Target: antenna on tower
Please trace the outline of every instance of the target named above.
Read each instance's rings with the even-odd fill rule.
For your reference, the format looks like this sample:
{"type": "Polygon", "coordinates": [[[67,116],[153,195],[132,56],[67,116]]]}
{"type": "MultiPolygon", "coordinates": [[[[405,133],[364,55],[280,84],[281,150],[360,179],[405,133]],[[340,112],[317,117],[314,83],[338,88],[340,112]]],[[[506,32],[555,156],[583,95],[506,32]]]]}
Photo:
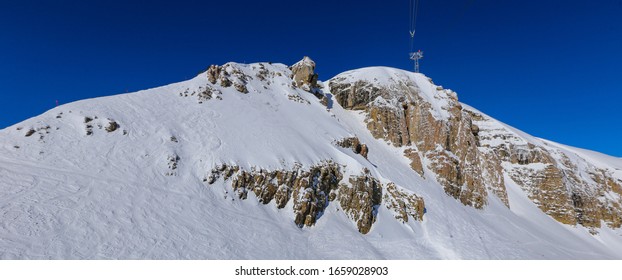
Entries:
{"type": "Polygon", "coordinates": [[[414,61],[414,69],[415,73],[419,73],[420,72],[419,67],[419,60],[423,58],[423,53],[420,49],[419,51],[410,53],[410,59],[414,61]]]}
{"type": "Polygon", "coordinates": [[[414,38],[416,30],[416,23],[418,12],[419,0],[410,0],[410,27],[409,31],[410,37],[410,51],[409,55],[410,59],[414,61],[414,70],[416,73],[420,73],[419,66],[419,60],[423,58],[423,52],[420,50],[414,53],[414,38]]]}

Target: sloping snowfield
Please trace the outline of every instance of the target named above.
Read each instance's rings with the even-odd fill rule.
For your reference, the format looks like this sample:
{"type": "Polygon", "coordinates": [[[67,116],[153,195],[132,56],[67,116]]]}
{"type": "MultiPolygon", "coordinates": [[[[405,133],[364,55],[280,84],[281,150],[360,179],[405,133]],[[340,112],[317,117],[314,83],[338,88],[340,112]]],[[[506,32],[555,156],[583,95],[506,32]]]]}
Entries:
{"type": "MultiPolygon", "coordinates": [[[[597,235],[590,234],[587,229],[560,224],[537,208],[510,178],[506,178],[510,209],[493,196],[483,211],[464,206],[446,194],[432,176],[422,178],[410,168],[402,150],[372,137],[359,113],[342,109],[336,101],[328,111],[313,94],[292,87],[287,66],[280,64],[262,64],[271,71],[283,74],[269,78],[269,83],[255,79],[248,81],[248,95],[231,88],[219,88],[222,98],[198,102],[198,95],[209,83],[205,74],[184,82],[134,93],[85,100],[64,105],[0,131],[0,258],[5,259],[618,259],[622,258],[622,231],[602,227],[597,235]],[[347,166],[347,172],[354,174],[366,167],[384,183],[393,182],[424,197],[427,211],[422,222],[399,223],[388,211],[380,211],[369,235],[360,234],[352,221],[331,204],[315,226],[302,228],[295,226],[291,204],[280,210],[273,203],[263,205],[250,194],[247,200],[234,199],[225,192],[232,187],[221,180],[207,186],[202,180],[207,172],[220,163],[235,164],[243,168],[261,167],[267,169],[287,168],[297,163],[309,166],[328,159],[347,166]],[[370,147],[368,160],[335,145],[333,141],[354,135],[370,147]],[[120,126],[110,133],[106,131],[112,121],[120,126]],[[176,158],[176,167],[171,169],[171,158],[176,158]]],[[[600,166],[621,169],[622,160],[548,142],[600,166]]],[[[360,70],[362,76],[379,77],[379,82],[395,69],[367,68],[360,70]]],[[[232,64],[251,76],[260,64],[232,64]]],[[[420,88],[433,86],[423,75],[413,74],[420,88]]],[[[497,122],[508,130],[514,129],[497,122]]]]}

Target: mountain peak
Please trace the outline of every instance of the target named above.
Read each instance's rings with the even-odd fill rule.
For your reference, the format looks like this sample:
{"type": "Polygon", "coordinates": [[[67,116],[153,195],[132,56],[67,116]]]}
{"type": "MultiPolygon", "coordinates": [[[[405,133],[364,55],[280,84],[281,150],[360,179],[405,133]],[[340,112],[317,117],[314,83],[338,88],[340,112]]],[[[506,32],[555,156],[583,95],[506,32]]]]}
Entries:
{"type": "Polygon", "coordinates": [[[302,59],[293,65],[291,66],[294,67],[302,65],[311,67],[315,68],[315,63],[310,57],[306,56],[304,56],[303,59],[302,59]]]}
{"type": "Polygon", "coordinates": [[[622,176],[617,159],[593,154],[529,136],[459,102],[456,93],[436,85],[425,75],[387,67],[370,67],[344,72],[326,81],[319,81],[314,62],[307,57],[290,67],[276,63],[264,63],[215,65],[191,80],[142,91],[69,103],[0,131],[0,204],[0,216],[8,218],[0,227],[0,247],[16,249],[0,253],[0,258],[463,258],[619,258],[622,247],[619,231],[622,221],[622,176]]]}

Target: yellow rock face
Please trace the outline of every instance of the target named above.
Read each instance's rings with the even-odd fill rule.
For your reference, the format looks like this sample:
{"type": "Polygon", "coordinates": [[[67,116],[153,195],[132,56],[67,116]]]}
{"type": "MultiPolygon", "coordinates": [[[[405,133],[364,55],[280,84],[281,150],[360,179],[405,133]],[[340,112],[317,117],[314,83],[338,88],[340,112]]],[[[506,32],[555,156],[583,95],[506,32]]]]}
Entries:
{"type": "MultiPolygon", "coordinates": [[[[383,200],[383,185],[365,169],[362,174],[350,177],[345,181],[341,172],[342,166],[329,161],[306,169],[298,165],[290,170],[275,170],[271,171],[262,169],[246,171],[236,166],[221,165],[211,170],[204,180],[209,185],[215,184],[221,178],[232,187],[232,195],[225,191],[224,199],[248,199],[249,192],[253,193],[259,202],[266,204],[274,201],[278,209],[283,208],[291,202],[294,215],[294,222],[300,227],[312,227],[331,202],[336,202],[344,213],[356,223],[359,232],[365,234],[370,231],[383,200]]],[[[386,195],[389,204],[387,208],[403,214],[395,217],[401,221],[408,221],[408,216],[420,221],[423,214],[423,199],[413,194],[400,189],[392,183],[387,186],[391,191],[386,195]]]]}
{"type": "MultiPolygon", "coordinates": [[[[443,187],[445,192],[465,205],[483,209],[488,203],[489,193],[499,198],[506,206],[510,206],[507,194],[505,178],[509,178],[520,186],[540,209],[561,223],[573,225],[580,225],[594,229],[600,227],[603,222],[608,226],[616,228],[622,225],[622,182],[613,175],[614,170],[598,168],[579,156],[538,141],[527,140],[488,117],[472,110],[463,108],[454,95],[438,87],[434,98],[444,105],[441,109],[448,117],[440,118],[432,111],[440,109],[427,102],[418,86],[407,80],[393,80],[390,85],[338,77],[329,82],[330,90],[337,102],[346,109],[365,111],[367,128],[374,137],[388,141],[396,147],[405,147],[404,156],[410,160],[412,169],[423,177],[425,167],[434,173],[424,177],[436,179],[443,187]]],[[[400,213],[400,220],[405,218],[400,213]]]]}
{"type": "Polygon", "coordinates": [[[386,191],[383,197],[383,204],[388,208],[394,211],[395,218],[404,223],[408,222],[409,218],[422,222],[425,211],[425,204],[423,198],[416,195],[398,187],[394,183],[390,183],[385,187],[386,191]]]}
{"type": "Polygon", "coordinates": [[[411,164],[410,165],[412,169],[416,171],[419,175],[423,177],[424,175],[424,171],[422,162],[418,152],[415,150],[411,148],[404,150],[404,156],[405,156],[411,160],[411,164]]]}
{"type": "Polygon", "coordinates": [[[615,191],[620,185],[613,176],[612,170],[604,170],[594,166],[586,160],[575,154],[569,154],[546,144],[539,146],[526,142],[507,130],[493,129],[480,129],[489,121],[482,115],[474,114],[474,118],[480,123],[479,141],[483,143],[481,148],[490,159],[488,163],[497,160],[504,171],[513,181],[517,183],[533,202],[543,211],[561,223],[572,225],[581,225],[591,229],[591,233],[597,233],[595,229],[601,227],[603,223],[612,228],[617,228],[621,226],[622,210],[620,200],[620,193],[615,191]]]}
{"type": "Polygon", "coordinates": [[[439,119],[432,114],[432,105],[419,96],[419,89],[414,85],[401,85],[397,87],[398,91],[392,90],[363,81],[340,83],[337,79],[329,84],[332,93],[337,101],[346,109],[367,111],[367,127],[374,137],[387,140],[397,147],[406,146],[405,156],[411,160],[411,167],[422,177],[424,172],[421,158],[427,158],[427,167],[434,171],[437,181],[443,186],[447,194],[470,206],[481,208],[487,203],[487,185],[498,190],[495,194],[502,195],[501,199],[507,201],[507,197],[499,186],[502,174],[494,168],[488,168],[486,173],[493,173],[488,177],[482,177],[482,156],[477,147],[478,140],[474,132],[474,127],[470,115],[462,111],[462,107],[458,101],[450,96],[446,100],[448,105],[445,109],[449,112],[449,120],[439,119]],[[388,103],[376,103],[378,97],[388,103]]]}
{"type": "Polygon", "coordinates": [[[356,222],[359,232],[365,234],[369,232],[372,225],[376,220],[375,209],[379,206],[382,201],[382,186],[379,181],[372,177],[367,173],[358,176],[349,178],[350,186],[344,184],[340,187],[338,197],[341,207],[346,215],[354,221],[356,222]]]}
{"type": "Polygon", "coordinates": [[[310,59],[309,57],[305,56],[302,60],[295,64],[291,66],[292,74],[292,78],[296,86],[299,87],[308,86],[309,88],[313,88],[317,87],[317,83],[318,75],[314,73],[315,67],[315,62],[310,59]]]}

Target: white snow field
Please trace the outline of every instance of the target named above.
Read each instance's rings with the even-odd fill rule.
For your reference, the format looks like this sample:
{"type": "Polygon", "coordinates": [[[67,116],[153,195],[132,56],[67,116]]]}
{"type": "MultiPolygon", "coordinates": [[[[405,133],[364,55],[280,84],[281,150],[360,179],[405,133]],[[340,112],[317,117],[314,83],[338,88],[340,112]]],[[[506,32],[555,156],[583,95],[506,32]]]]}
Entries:
{"type": "MultiPolygon", "coordinates": [[[[423,178],[411,169],[401,149],[371,136],[360,113],[343,109],[336,101],[330,111],[312,94],[291,86],[290,71],[286,65],[262,63],[269,71],[283,73],[262,81],[256,78],[247,81],[248,94],[214,85],[222,93],[200,103],[198,95],[209,83],[205,73],[187,81],[133,93],[85,100],[63,105],[0,131],[0,258],[6,259],[622,259],[622,231],[603,226],[595,236],[584,227],[563,225],[542,212],[508,176],[505,180],[510,203],[509,209],[493,195],[483,211],[465,206],[446,194],[432,176],[423,178]],[[394,182],[424,198],[427,212],[421,222],[412,220],[404,224],[396,220],[390,211],[380,211],[368,235],[359,233],[355,224],[333,202],[313,227],[299,228],[294,222],[291,202],[284,209],[277,209],[274,201],[267,205],[260,204],[251,191],[247,200],[240,200],[224,193],[232,187],[222,179],[209,186],[202,181],[209,170],[222,163],[273,170],[300,164],[310,166],[329,159],[347,166],[345,173],[357,174],[365,167],[383,183],[394,182]],[[335,145],[333,141],[354,135],[369,146],[369,160],[335,145]],[[112,121],[120,126],[110,133],[105,130],[112,121]]],[[[622,178],[622,160],[534,138],[494,120],[492,124],[512,131],[527,141],[546,142],[595,165],[617,170],[622,178]]],[[[375,66],[350,72],[383,83],[388,75],[404,75],[413,79],[420,88],[435,87],[424,75],[375,66]]],[[[228,67],[234,67],[253,77],[261,64],[232,64],[228,67]]],[[[438,117],[446,117],[442,104],[433,103],[438,117]]],[[[425,99],[434,102],[434,96],[424,90],[425,99]]]]}

